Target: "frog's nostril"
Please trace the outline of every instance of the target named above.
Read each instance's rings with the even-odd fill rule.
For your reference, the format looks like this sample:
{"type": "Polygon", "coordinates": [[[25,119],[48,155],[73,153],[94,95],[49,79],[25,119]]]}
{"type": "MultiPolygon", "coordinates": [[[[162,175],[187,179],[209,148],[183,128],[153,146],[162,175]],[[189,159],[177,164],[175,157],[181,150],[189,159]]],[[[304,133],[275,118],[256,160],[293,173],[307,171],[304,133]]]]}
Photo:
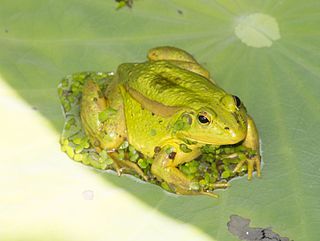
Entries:
{"type": "Polygon", "coordinates": [[[223,128],[226,130],[227,130],[231,129],[228,127],[223,128]]]}

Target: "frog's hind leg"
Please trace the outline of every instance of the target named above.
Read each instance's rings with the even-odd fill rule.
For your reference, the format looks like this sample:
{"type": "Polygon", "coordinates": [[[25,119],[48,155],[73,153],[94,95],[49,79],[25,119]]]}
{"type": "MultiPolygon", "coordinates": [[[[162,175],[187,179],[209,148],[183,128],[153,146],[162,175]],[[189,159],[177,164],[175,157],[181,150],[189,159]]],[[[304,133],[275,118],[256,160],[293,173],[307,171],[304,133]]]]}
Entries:
{"type": "Polygon", "coordinates": [[[165,46],[161,47],[157,47],[150,50],[149,51],[147,56],[150,61],[154,61],[163,60],[167,61],[181,68],[198,74],[206,78],[210,78],[210,76],[209,72],[198,63],[191,54],[181,49],[174,47],[168,46],[165,46]]]}
{"type": "Polygon", "coordinates": [[[192,55],[185,51],[181,49],[175,47],[167,46],[161,46],[163,47],[158,47],[150,49],[147,56],[150,61],[162,60],[166,60],[181,61],[188,62],[197,63],[197,62],[193,57],[192,55]]]}
{"type": "Polygon", "coordinates": [[[96,82],[92,80],[88,80],[84,85],[81,103],[80,114],[83,128],[89,138],[92,145],[98,150],[110,150],[118,148],[121,145],[125,138],[125,123],[118,120],[122,118],[122,110],[113,109],[109,102],[101,91],[99,86],[96,82]]]}
{"type": "MultiPolygon", "coordinates": [[[[121,104],[119,101],[115,103],[110,103],[101,92],[99,85],[92,80],[88,80],[84,85],[81,106],[81,111],[80,111],[82,123],[86,133],[89,138],[91,143],[99,153],[104,150],[115,150],[125,141],[125,128],[124,117],[122,111],[121,104]]],[[[147,176],[143,172],[138,165],[127,160],[119,160],[113,151],[107,153],[112,159],[113,163],[112,164],[113,169],[120,175],[125,170],[131,170],[135,172],[145,180],[147,180],[147,176]]]]}
{"type": "Polygon", "coordinates": [[[92,145],[100,150],[104,147],[100,145],[104,143],[104,133],[100,131],[103,129],[103,124],[100,120],[99,116],[104,110],[107,106],[107,102],[105,98],[100,95],[101,91],[97,83],[92,80],[88,80],[85,84],[83,88],[81,104],[80,113],[83,128],[89,138],[92,145]]]}

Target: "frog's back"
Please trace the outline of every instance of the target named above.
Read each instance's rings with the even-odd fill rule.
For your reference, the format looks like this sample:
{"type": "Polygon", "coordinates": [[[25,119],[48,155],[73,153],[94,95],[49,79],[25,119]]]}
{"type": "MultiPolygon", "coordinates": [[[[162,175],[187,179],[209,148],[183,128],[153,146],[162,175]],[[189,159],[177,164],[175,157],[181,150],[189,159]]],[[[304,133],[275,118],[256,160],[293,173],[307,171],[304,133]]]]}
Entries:
{"type": "Polygon", "coordinates": [[[204,77],[184,69],[178,67],[166,61],[153,61],[137,64],[124,64],[120,65],[117,72],[119,81],[126,86],[135,90],[152,100],[167,106],[183,106],[192,107],[196,109],[200,108],[209,101],[219,100],[225,93],[223,90],[204,77]]]}

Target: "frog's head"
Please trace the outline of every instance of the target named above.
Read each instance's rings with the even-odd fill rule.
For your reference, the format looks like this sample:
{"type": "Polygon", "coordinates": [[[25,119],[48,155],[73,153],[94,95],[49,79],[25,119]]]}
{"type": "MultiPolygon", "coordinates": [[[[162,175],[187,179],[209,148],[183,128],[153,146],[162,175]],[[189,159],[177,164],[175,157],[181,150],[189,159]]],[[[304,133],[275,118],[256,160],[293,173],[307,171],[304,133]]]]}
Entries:
{"type": "Polygon", "coordinates": [[[234,144],[245,139],[247,131],[247,116],[245,108],[238,97],[228,94],[224,94],[218,101],[209,103],[211,105],[204,105],[200,108],[196,110],[194,109],[185,111],[181,114],[176,123],[176,134],[179,138],[183,138],[207,144],[219,145],[234,144]]]}

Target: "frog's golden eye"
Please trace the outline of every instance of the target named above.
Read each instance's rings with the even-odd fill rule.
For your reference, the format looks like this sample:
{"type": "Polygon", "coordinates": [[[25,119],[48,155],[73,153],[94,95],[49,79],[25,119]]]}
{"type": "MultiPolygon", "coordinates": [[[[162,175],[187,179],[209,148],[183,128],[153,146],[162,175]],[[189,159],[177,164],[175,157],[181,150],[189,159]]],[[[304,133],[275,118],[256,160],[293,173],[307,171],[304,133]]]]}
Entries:
{"type": "Polygon", "coordinates": [[[233,94],[233,98],[238,109],[241,107],[241,102],[240,98],[234,95],[233,94]]]}
{"type": "Polygon", "coordinates": [[[206,125],[210,123],[210,120],[209,119],[205,114],[201,113],[199,114],[198,115],[198,119],[201,124],[205,124],[206,125]]]}

